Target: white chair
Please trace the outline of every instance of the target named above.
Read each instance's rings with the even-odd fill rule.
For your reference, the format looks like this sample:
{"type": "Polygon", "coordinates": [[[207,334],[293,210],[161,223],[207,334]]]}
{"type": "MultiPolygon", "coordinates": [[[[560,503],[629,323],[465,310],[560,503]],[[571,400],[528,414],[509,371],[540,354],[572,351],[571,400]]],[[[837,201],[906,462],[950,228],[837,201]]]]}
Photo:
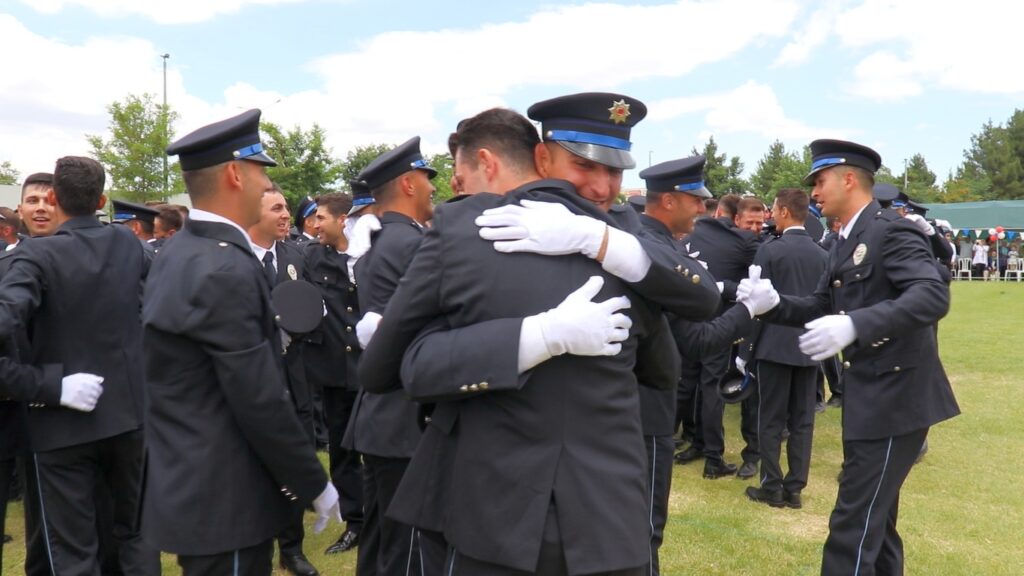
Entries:
{"type": "Polygon", "coordinates": [[[1024,259],[1018,258],[1010,258],[1007,263],[1007,267],[1003,279],[1004,281],[1008,281],[1011,276],[1015,276],[1016,281],[1020,282],[1024,273],[1024,259]]]}
{"type": "Polygon", "coordinates": [[[972,272],[972,258],[959,258],[955,278],[958,279],[966,278],[969,282],[971,280],[972,272]]]}

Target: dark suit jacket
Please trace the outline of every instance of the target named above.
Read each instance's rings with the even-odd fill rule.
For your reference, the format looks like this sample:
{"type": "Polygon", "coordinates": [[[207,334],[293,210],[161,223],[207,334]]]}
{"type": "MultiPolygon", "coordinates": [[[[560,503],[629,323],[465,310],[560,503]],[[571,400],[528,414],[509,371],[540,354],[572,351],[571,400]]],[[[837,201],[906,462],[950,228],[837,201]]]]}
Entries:
{"type": "MultiPolygon", "coordinates": [[[[27,406],[22,402],[13,399],[7,395],[6,381],[0,377],[0,461],[7,460],[25,454],[28,448],[26,413],[27,406]]],[[[0,357],[4,362],[17,365],[20,361],[19,350],[19,341],[27,350],[27,341],[22,330],[20,335],[0,342],[0,357]]],[[[13,251],[2,251],[0,255],[0,279],[8,269],[14,253],[13,251]]]]}
{"type": "MultiPolygon", "coordinates": [[[[361,359],[360,376],[365,386],[387,385],[380,372],[388,369],[395,349],[403,350],[421,329],[437,321],[453,329],[432,334],[441,341],[416,340],[406,351],[401,380],[413,398],[440,401],[419,450],[408,468],[392,508],[393,516],[422,517],[435,512],[448,541],[463,554],[528,572],[535,567],[548,506],[554,498],[570,573],[584,573],[643,565],[649,558],[649,525],[637,380],[633,368],[640,340],[649,336],[662,318],[642,303],[641,289],[665,297],[666,306],[706,318],[717,304],[718,296],[711,280],[692,282],[689,267],[698,265],[668,249],[655,256],[648,277],[633,286],[603,271],[598,263],[579,255],[501,254],[480,237],[474,220],[484,209],[528,199],[559,202],[573,210],[615,225],[614,220],[577,195],[567,181],[537,181],[502,196],[482,194],[436,209],[433,226],[389,305],[374,339],[361,359]],[[617,357],[581,357],[565,355],[550,359],[520,376],[517,365],[521,318],[553,308],[594,274],[606,279],[597,301],[626,293],[635,304],[627,311],[635,323],[617,357]],[[441,491],[445,505],[440,512],[428,502],[413,510],[394,510],[402,502],[414,503],[432,490],[441,491]],[[671,251],[679,271],[659,258],[671,251]]],[[[647,381],[671,385],[672,376],[651,376],[647,381]]]]}
{"type": "Polygon", "coordinates": [[[0,287],[0,340],[8,340],[26,329],[29,346],[22,361],[35,372],[35,401],[30,402],[29,427],[33,450],[44,451],[77,445],[136,430],[142,427],[143,380],[141,363],[140,290],[149,265],[139,241],[126,227],[102,225],[94,216],[68,219],[52,237],[37,238],[16,249],[0,287]],[[82,371],[103,376],[103,392],[93,412],[85,413],[60,407],[61,377],[82,371]]]}
{"type": "Polygon", "coordinates": [[[780,305],[765,316],[766,320],[800,326],[810,320],[829,314],[845,314],[852,318],[857,334],[857,340],[843,351],[844,372],[843,436],[845,440],[873,440],[916,431],[957,415],[959,410],[938,355],[934,326],[949,310],[949,290],[938,274],[931,251],[924,236],[914,224],[890,210],[884,210],[873,200],[860,214],[848,238],[830,252],[826,275],[821,278],[813,295],[804,297],[782,296],[780,305]]]}
{"type": "MultiPolygon", "coordinates": [[[[385,390],[368,393],[364,386],[357,397],[343,442],[347,449],[379,457],[411,458],[421,435],[417,404],[404,395],[396,373],[391,373],[395,376],[385,390]]],[[[358,287],[359,308],[363,313],[370,312],[383,313],[423,239],[423,229],[409,217],[395,212],[386,212],[380,217],[381,229],[373,235],[371,249],[356,263],[354,271],[358,287]]]]}
{"type": "MultiPolygon", "coordinates": [[[[306,431],[311,443],[315,443],[315,435],[312,390],[311,385],[307,377],[305,359],[305,343],[301,335],[294,335],[284,356],[286,382],[289,388],[297,414],[306,431]]],[[[283,241],[279,241],[274,244],[277,261],[277,272],[275,286],[283,282],[304,279],[305,275],[304,255],[301,249],[283,241]]]]}
{"type": "Polygon", "coordinates": [[[693,232],[684,239],[684,243],[689,245],[689,252],[700,251],[699,259],[707,263],[709,269],[716,279],[724,284],[722,296],[726,302],[734,301],[738,282],[748,276],[748,269],[759,246],[758,237],[748,231],[737,228],[730,218],[701,218],[697,220],[693,232]]]}
{"type": "Polygon", "coordinates": [[[148,465],[142,529],[148,543],[164,551],[189,555],[209,555],[251,546],[274,537],[292,518],[294,504],[306,505],[323,491],[328,479],[298,418],[284,380],[281,347],[264,271],[243,234],[228,224],[190,220],[156,258],[146,288],[143,311],[145,364],[148,395],[147,418],[148,465]]]}
{"type": "Polygon", "coordinates": [[[354,390],[358,389],[356,370],[361,349],[354,329],[360,317],[356,289],[349,279],[347,271],[348,255],[338,252],[334,247],[308,242],[304,247],[306,280],[320,288],[328,312],[320,326],[303,338],[305,344],[303,353],[307,376],[312,385],[319,387],[334,387],[354,390]]]}
{"type": "MultiPolygon", "coordinates": [[[[789,229],[777,238],[763,243],[755,256],[754,263],[762,267],[761,277],[769,279],[780,294],[795,296],[806,296],[813,293],[826,269],[828,255],[810,236],[805,230],[789,229]]],[[[803,328],[760,322],[750,339],[750,348],[754,358],[792,366],[814,366],[818,364],[799,350],[798,338],[804,332],[803,328]]]]}

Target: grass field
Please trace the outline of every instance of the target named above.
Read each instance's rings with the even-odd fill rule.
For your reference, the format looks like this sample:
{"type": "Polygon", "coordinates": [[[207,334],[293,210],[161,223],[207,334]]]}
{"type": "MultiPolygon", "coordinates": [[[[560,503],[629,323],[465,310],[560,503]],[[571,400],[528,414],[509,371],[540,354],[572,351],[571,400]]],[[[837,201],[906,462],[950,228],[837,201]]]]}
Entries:
{"type": "MultiPolygon", "coordinates": [[[[929,436],[930,452],[913,470],[902,491],[899,527],[905,541],[907,575],[1019,576],[1024,573],[1024,491],[1017,485],[1024,468],[1019,459],[1024,457],[1024,384],[1015,369],[1024,365],[1024,323],[1024,283],[959,282],[953,285],[953,308],[940,325],[940,352],[964,414],[933,428],[929,436]]],[[[699,463],[675,467],[667,539],[661,551],[663,574],[787,576],[819,574],[821,550],[837,488],[835,480],[842,459],[839,427],[840,411],[831,408],[817,418],[811,472],[802,510],[775,509],[749,502],[742,491],[750,482],[735,479],[703,480],[699,463]]],[[[307,537],[306,552],[324,576],[354,574],[355,552],[325,557],[321,552],[339,535],[334,526],[323,535],[307,537]]],[[[8,511],[8,530],[17,540],[4,549],[3,574],[20,574],[24,555],[21,506],[15,503],[8,511]]],[[[730,407],[726,414],[727,459],[736,463],[741,445],[737,407],[730,407]]],[[[164,575],[180,574],[172,556],[164,557],[164,575]]],[[[307,528],[313,519],[307,514],[307,528]]]]}

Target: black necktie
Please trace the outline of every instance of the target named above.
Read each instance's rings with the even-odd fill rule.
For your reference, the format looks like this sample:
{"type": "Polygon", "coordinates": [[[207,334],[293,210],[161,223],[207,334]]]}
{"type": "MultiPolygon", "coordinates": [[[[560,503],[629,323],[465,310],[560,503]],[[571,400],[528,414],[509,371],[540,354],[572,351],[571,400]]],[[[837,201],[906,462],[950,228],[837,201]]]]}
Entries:
{"type": "Polygon", "coordinates": [[[835,250],[837,254],[841,249],[846,239],[841,235],[838,235],[835,244],[835,250]]]}
{"type": "Polygon", "coordinates": [[[266,277],[267,277],[270,287],[273,288],[276,282],[276,271],[274,267],[274,254],[272,251],[268,250],[264,255],[262,260],[266,277]]]}

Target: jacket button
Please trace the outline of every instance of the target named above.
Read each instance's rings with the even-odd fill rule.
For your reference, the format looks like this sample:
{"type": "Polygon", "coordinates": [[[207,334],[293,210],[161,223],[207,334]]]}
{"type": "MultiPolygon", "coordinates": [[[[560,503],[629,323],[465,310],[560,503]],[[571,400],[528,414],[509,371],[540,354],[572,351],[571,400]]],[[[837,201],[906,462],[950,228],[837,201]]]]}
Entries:
{"type": "Polygon", "coordinates": [[[834,282],[833,280],[832,286],[835,288],[839,288],[842,286],[842,282],[839,280],[835,280],[834,282]]]}
{"type": "Polygon", "coordinates": [[[351,286],[348,289],[349,293],[354,292],[355,288],[351,286]]]}
{"type": "Polygon", "coordinates": [[[469,386],[467,385],[463,385],[459,387],[459,390],[462,392],[468,392],[469,390],[469,386]]]}
{"type": "Polygon", "coordinates": [[[350,346],[346,346],[345,349],[346,352],[352,352],[352,347],[350,346]]]}
{"type": "Polygon", "coordinates": [[[352,332],[352,327],[350,326],[346,326],[346,332],[352,332]]]}
{"type": "Polygon", "coordinates": [[[274,322],[280,323],[281,319],[280,315],[275,315],[274,320],[276,321],[274,322]]]}
{"type": "Polygon", "coordinates": [[[474,392],[479,391],[479,385],[475,383],[470,385],[469,386],[469,390],[474,392]]]}
{"type": "Polygon", "coordinates": [[[893,369],[894,372],[898,372],[901,371],[901,367],[899,366],[895,366],[893,369]]]}
{"type": "Polygon", "coordinates": [[[351,307],[346,307],[346,311],[350,313],[354,312],[353,311],[353,308],[351,307]]]}
{"type": "Polygon", "coordinates": [[[698,284],[700,281],[700,277],[698,274],[694,274],[691,278],[691,282],[694,284],[698,284]]]}
{"type": "Polygon", "coordinates": [[[483,381],[479,383],[479,389],[482,390],[487,390],[489,387],[489,383],[485,381],[483,381]]]}
{"type": "Polygon", "coordinates": [[[840,315],[846,315],[846,312],[843,310],[841,310],[837,313],[840,315]]]}
{"type": "Polygon", "coordinates": [[[324,281],[328,281],[329,279],[329,277],[325,275],[324,278],[323,276],[324,281]]]}
{"type": "Polygon", "coordinates": [[[843,367],[846,369],[848,369],[851,367],[851,363],[848,361],[844,361],[843,363],[843,367]]]}

